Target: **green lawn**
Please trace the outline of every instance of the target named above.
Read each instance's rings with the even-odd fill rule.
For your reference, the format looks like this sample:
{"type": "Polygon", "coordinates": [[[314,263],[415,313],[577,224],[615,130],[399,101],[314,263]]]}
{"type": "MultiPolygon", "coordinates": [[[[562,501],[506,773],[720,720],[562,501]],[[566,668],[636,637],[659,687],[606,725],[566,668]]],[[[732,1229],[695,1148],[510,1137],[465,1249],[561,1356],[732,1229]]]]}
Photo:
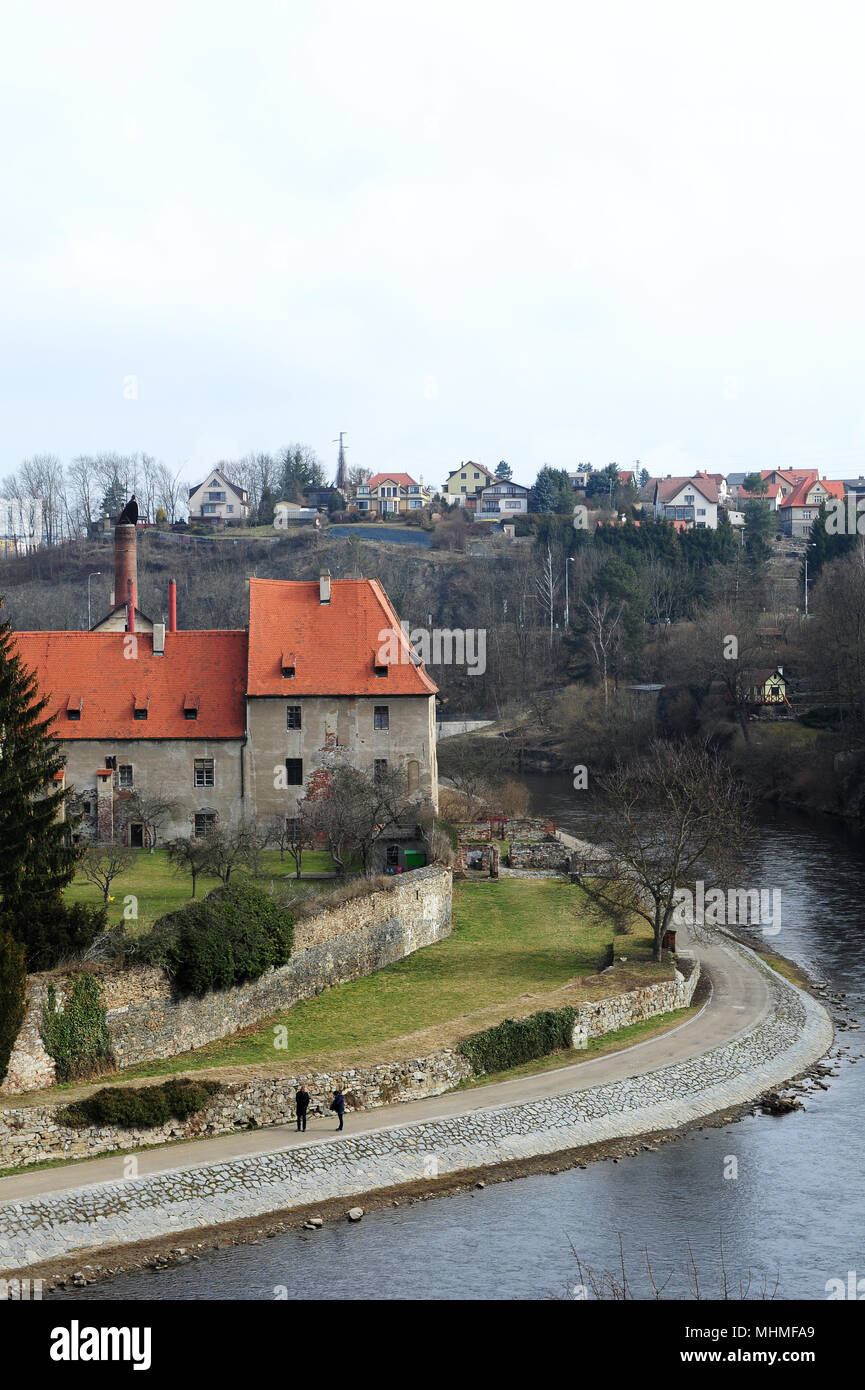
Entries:
{"type": "MultiPolygon", "coordinates": [[[[295,1058],[327,1058],[338,1054],[342,1066],[351,1055],[359,1065],[401,1056],[397,1043],[408,1035],[426,1034],[416,1045],[430,1051],[450,1044],[454,1026],[462,1035],[488,1025],[486,1020],[459,1028],[459,1021],[497,1005],[528,1013],[545,1004],[529,1002],[597,972],[604,963],[614,931],[578,887],[555,879],[455,884],[454,930],[447,938],[369,976],[336,987],[301,1003],[248,1031],[210,1044],[197,1051],[125,1071],[124,1077],[159,1075],[193,1068],[291,1062],[295,1058]],[[274,1048],[274,1025],[284,1025],[286,1047],[274,1048]]],[[[629,957],[628,971],[646,979],[668,977],[669,969],[651,964],[649,931],[636,926],[633,934],[616,938],[616,953],[629,957]]],[[[592,995],[629,987],[633,981],[619,973],[615,983],[592,981],[592,995]]]]}
{"type": "MultiPolygon", "coordinates": [[[[138,919],[125,919],[132,933],[147,928],[161,916],[184,906],[191,899],[191,879],[188,873],[179,873],[173,869],[164,850],[157,850],[152,854],[142,850],[134,852],[134,863],[129,870],[114,880],[111,889],[112,900],[108,905],[108,917],[111,925],[123,921],[124,899],[130,894],[137,899],[138,919]]],[[[294,884],[294,863],[288,854],[282,862],[278,851],[266,851],[261,856],[262,885],[266,887],[275,881],[285,888],[294,884]]],[[[97,905],[102,902],[101,890],[85,880],[80,872],[66,890],[66,899],[97,905]]],[[[306,851],[303,860],[303,873],[330,873],[334,867],[329,853],[322,851],[306,851]]],[[[197,896],[201,897],[218,885],[218,878],[201,876],[197,884],[197,896]]],[[[303,881],[303,889],[316,886],[303,881]]]]}

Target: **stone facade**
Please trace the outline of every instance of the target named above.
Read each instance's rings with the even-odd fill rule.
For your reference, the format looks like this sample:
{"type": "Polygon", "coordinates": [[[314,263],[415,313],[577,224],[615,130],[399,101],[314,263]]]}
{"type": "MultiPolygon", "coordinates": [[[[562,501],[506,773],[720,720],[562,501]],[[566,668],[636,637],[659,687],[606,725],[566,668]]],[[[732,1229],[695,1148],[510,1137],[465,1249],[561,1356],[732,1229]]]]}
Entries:
{"type": "Polygon", "coordinates": [[[379,696],[298,696],[260,697],[248,699],[249,771],[249,793],[258,816],[296,814],[297,802],[309,789],[302,784],[285,785],[286,760],[293,760],[293,774],[307,784],[310,775],[323,765],[322,750],[338,749],[352,765],[372,773],[376,761],[385,761],[390,769],[399,768],[405,773],[409,793],[420,804],[437,807],[438,789],[434,701],[426,696],[394,696],[383,689],[379,696]],[[376,710],[386,709],[387,728],[376,728],[376,710]],[[293,718],[301,727],[288,729],[288,708],[297,711],[293,718]]]}
{"type": "Polygon", "coordinates": [[[508,856],[508,866],[512,868],[566,870],[571,866],[572,852],[558,839],[535,841],[513,841],[508,856]]]}
{"type": "MultiPolygon", "coordinates": [[[[165,973],[150,966],[134,966],[121,970],[94,966],[102,984],[112,1049],[121,1068],[176,1055],[234,1033],[331,986],[364,976],[448,935],[451,929],[452,881],[451,870],[433,866],[394,878],[392,887],[351,899],[298,921],[290,962],[250,983],[196,997],[175,998],[165,973]]],[[[46,1058],[38,1034],[45,983],[51,977],[63,998],[63,976],[32,977],[30,1007],[10,1063],[9,1076],[0,1093],[15,1094],[53,1083],[53,1064],[46,1058]]]]}

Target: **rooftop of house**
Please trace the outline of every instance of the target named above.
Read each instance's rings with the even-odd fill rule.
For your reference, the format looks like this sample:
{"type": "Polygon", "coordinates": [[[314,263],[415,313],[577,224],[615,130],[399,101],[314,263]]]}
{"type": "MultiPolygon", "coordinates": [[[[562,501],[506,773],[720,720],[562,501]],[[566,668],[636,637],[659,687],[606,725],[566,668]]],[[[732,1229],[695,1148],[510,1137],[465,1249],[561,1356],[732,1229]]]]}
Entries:
{"type": "Polygon", "coordinates": [[[437,688],[422,665],[416,664],[396,614],[380,584],[374,580],[336,579],[329,584],[329,600],[322,601],[322,581],[281,581],[250,578],[248,693],[252,696],[287,695],[398,696],[403,695],[430,696],[437,688]],[[390,648],[391,659],[381,663],[378,658],[384,649],[390,648]],[[376,675],[376,667],[385,666],[386,674],[376,675]]]}
{"type": "Polygon", "coordinates": [[[383,483],[392,483],[397,484],[401,487],[413,487],[422,486],[414,478],[405,473],[397,473],[382,472],[373,475],[368,481],[368,486],[371,490],[374,489],[383,483]]]}
{"type": "Polygon", "coordinates": [[[462,463],[456,468],[450,471],[447,476],[447,481],[459,474],[470,469],[477,471],[492,480],[496,480],[498,475],[481,464],[470,460],[462,463]]]}
{"type": "Polygon", "coordinates": [[[245,692],[247,661],[247,634],[241,630],[166,632],[163,654],[154,653],[152,633],[135,633],[135,659],[129,659],[129,634],[121,632],[40,631],[16,633],[16,643],[25,665],[36,672],[41,692],[46,695],[54,734],[65,739],[210,739],[242,737],[245,730],[245,692]],[[186,712],[195,709],[195,718],[186,712]]]}
{"type": "Polygon", "coordinates": [[[715,483],[704,477],[693,477],[666,478],[658,481],[658,500],[662,503],[669,503],[675,498],[687,487],[692,487],[703,495],[709,502],[718,503],[718,490],[715,483]]]}
{"type": "MultiPolygon", "coordinates": [[[[808,505],[807,501],[808,495],[818,482],[817,476],[809,475],[797,484],[778,506],[781,508],[799,507],[808,505]]],[[[824,480],[819,480],[819,486],[830,496],[844,499],[845,493],[843,482],[824,480]]]]}

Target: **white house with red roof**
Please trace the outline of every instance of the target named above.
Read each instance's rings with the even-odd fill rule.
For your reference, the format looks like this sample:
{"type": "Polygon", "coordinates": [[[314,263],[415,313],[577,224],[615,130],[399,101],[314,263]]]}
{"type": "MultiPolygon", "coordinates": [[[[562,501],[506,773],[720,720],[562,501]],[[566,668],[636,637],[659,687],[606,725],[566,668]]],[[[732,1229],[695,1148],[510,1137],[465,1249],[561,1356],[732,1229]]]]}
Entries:
{"type": "Polygon", "coordinates": [[[369,514],[400,513],[420,510],[432,500],[429,489],[406,473],[376,473],[366,482],[357,487],[355,501],[358,511],[369,514]]]}
{"type": "Polygon", "coordinates": [[[204,482],[190,487],[188,501],[190,519],[201,519],[215,523],[220,521],[230,524],[243,524],[249,515],[247,491],[234,484],[222,471],[215,467],[207,476],[204,482]]]}
{"type": "Polygon", "coordinates": [[[716,483],[704,475],[697,475],[691,478],[668,478],[656,480],[654,487],[653,505],[655,518],[684,524],[689,528],[704,529],[716,529],[718,522],[719,495],[716,483]]]}

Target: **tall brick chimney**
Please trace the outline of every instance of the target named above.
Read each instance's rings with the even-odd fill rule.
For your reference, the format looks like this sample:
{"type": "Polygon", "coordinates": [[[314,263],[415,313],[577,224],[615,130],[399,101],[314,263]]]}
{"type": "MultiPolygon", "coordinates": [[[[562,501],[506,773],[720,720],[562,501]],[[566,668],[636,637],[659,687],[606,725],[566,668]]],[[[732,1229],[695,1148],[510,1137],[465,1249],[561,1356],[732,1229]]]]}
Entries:
{"type": "Polygon", "coordinates": [[[130,580],[137,593],[137,569],[136,526],[129,524],[123,524],[115,526],[115,565],[113,607],[126,601],[130,580]]]}

